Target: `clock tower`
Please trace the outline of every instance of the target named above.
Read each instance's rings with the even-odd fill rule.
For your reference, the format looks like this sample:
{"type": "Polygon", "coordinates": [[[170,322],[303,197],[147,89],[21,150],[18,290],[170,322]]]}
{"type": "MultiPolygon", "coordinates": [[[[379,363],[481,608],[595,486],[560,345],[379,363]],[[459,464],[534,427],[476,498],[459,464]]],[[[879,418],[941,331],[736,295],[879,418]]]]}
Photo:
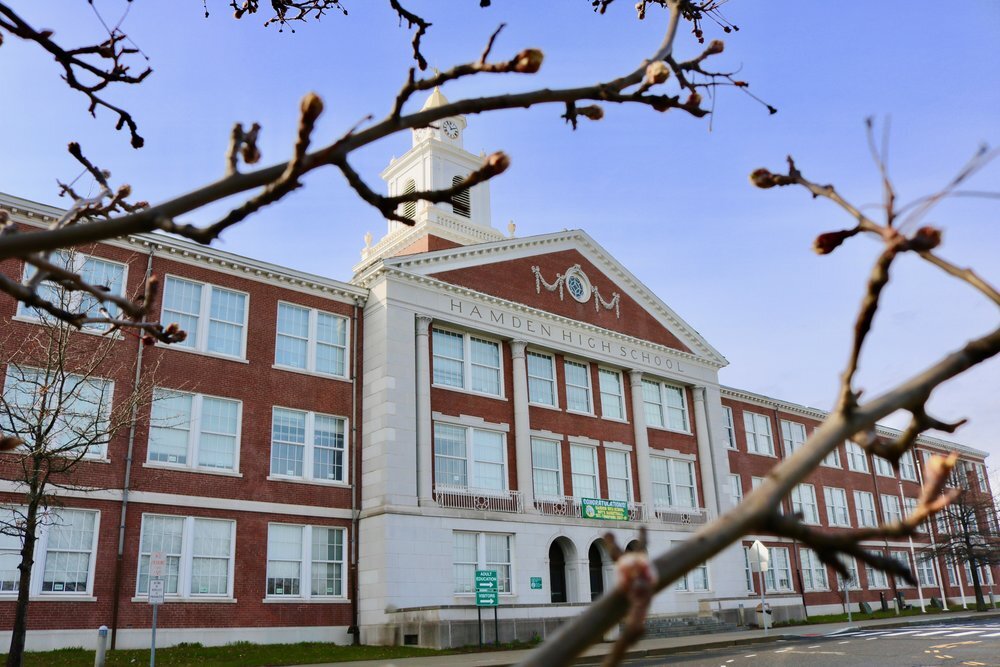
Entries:
{"type": "MultiPolygon", "coordinates": [[[[372,246],[368,234],[361,262],[355,266],[355,274],[382,257],[499,240],[506,237],[491,226],[489,182],[484,182],[456,195],[446,202],[432,203],[424,201],[403,203],[396,212],[414,221],[412,226],[393,220],[387,221],[387,233],[372,246]]],[[[451,188],[482,165],[485,154],[475,155],[464,148],[464,135],[467,125],[465,116],[457,115],[439,120],[429,126],[412,130],[412,146],[402,157],[392,159],[380,176],[386,181],[390,197],[413,192],[451,188]]],[[[449,103],[439,88],[435,88],[423,105],[422,110],[440,107],[449,103]]]]}

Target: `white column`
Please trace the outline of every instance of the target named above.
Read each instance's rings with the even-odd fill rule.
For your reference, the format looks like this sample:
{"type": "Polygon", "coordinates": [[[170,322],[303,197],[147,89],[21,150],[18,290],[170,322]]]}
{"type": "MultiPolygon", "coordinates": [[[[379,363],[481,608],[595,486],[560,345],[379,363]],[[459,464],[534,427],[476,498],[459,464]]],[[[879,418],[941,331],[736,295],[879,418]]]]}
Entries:
{"type": "Polygon", "coordinates": [[[645,417],[642,381],[642,372],[634,369],[629,371],[634,431],[636,467],[638,472],[639,494],[644,507],[646,517],[651,517],[654,510],[654,501],[651,477],[651,463],[649,454],[648,433],[645,417]]]}
{"type": "Polygon", "coordinates": [[[432,318],[424,315],[416,315],[416,391],[417,403],[416,407],[417,437],[417,484],[419,505],[433,504],[432,483],[433,442],[432,433],[431,390],[430,344],[429,333],[432,318]]]}
{"type": "Polygon", "coordinates": [[[695,406],[694,412],[696,437],[698,445],[698,461],[701,474],[705,507],[717,517],[720,513],[716,491],[718,484],[713,463],[713,445],[709,436],[708,419],[705,401],[705,387],[697,386],[693,391],[695,406]]]}
{"type": "Polygon", "coordinates": [[[510,342],[512,361],[514,419],[514,431],[518,489],[522,495],[525,512],[532,513],[536,512],[534,504],[530,433],[529,399],[525,351],[526,341],[514,340],[510,342]]]}

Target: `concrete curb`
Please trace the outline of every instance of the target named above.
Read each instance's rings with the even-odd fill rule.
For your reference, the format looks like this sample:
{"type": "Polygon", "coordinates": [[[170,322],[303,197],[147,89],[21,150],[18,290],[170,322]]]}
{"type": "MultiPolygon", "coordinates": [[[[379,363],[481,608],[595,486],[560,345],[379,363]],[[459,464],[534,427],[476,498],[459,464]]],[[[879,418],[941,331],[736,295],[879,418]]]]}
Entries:
{"type": "MultiPolygon", "coordinates": [[[[675,646],[645,649],[640,648],[631,650],[626,653],[626,658],[655,658],[684,653],[696,652],[704,650],[745,646],[782,641],[805,641],[811,638],[794,635],[770,635],[765,637],[755,637],[675,646]]],[[[604,654],[598,655],[584,656],[575,662],[581,665],[600,664],[604,658],[604,654]]]]}

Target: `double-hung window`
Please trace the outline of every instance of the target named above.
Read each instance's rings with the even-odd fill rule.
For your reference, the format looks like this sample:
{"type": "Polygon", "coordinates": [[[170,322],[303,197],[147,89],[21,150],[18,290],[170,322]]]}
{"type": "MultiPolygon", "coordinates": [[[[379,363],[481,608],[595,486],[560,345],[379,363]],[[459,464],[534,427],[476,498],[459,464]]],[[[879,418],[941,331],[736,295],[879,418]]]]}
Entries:
{"type": "Polygon", "coordinates": [[[895,477],[892,465],[888,460],[877,455],[873,455],[872,458],[875,471],[877,475],[891,477],[895,477]]]}
{"type": "Polygon", "coordinates": [[[701,563],[690,570],[678,579],[675,585],[675,590],[679,591],[698,592],[706,591],[710,590],[709,573],[707,563],[701,563]]]}
{"type": "Polygon", "coordinates": [[[913,455],[912,451],[907,451],[902,454],[899,460],[900,475],[903,480],[913,481],[917,481],[917,474],[913,455]]]}
{"type": "Polygon", "coordinates": [[[284,599],[341,598],[346,597],[346,532],[343,528],[271,523],[268,527],[266,578],[266,597],[284,599]]]}
{"type": "Polygon", "coordinates": [[[980,491],[984,492],[988,491],[987,478],[985,470],[985,466],[982,462],[973,464],[975,471],[979,488],[980,491]]]}
{"type": "Polygon", "coordinates": [[[849,575],[846,579],[837,572],[837,579],[841,590],[860,590],[860,583],[857,566],[857,560],[853,557],[843,556],[839,556],[840,561],[845,565],[849,575]]]}
{"type": "MultiPolygon", "coordinates": [[[[99,524],[99,511],[61,508],[41,515],[42,521],[36,533],[36,541],[30,588],[30,596],[83,596],[92,594],[99,524]]],[[[17,534],[16,528],[23,525],[24,507],[0,509],[0,522],[15,529],[14,534],[0,534],[0,596],[13,595],[19,590],[22,534],[17,534]]]]}
{"type": "Polygon", "coordinates": [[[828,586],[827,572],[825,564],[821,561],[815,552],[810,549],[800,548],[800,555],[804,590],[810,591],[826,590],[828,586]]]}
{"type": "Polygon", "coordinates": [[[883,518],[886,524],[901,520],[902,516],[899,499],[896,495],[880,494],[880,500],[883,514],[883,518]]]}
{"type": "MultiPolygon", "coordinates": [[[[904,551],[894,550],[889,550],[889,556],[903,565],[908,568],[913,568],[908,553],[904,551]]],[[[897,587],[912,587],[903,577],[894,575],[897,587]]]]}
{"type": "Polygon", "coordinates": [[[450,387],[496,396],[502,396],[502,367],[499,343],[471,335],[435,328],[432,333],[433,341],[433,381],[435,385],[450,387]]]}
{"type": "Polygon", "coordinates": [[[846,491],[842,488],[828,487],[824,487],[824,496],[827,512],[828,522],[830,526],[839,527],[851,527],[850,517],[848,508],[846,491]]]}
{"type": "Polygon", "coordinates": [[[728,474],[729,479],[731,495],[735,504],[737,505],[741,503],[743,499],[743,492],[740,474],[728,474]]]}
{"type": "MultiPolygon", "coordinates": [[[[903,498],[903,505],[904,515],[907,516],[911,515],[916,511],[917,503],[917,498],[903,498]]],[[[920,523],[916,528],[916,532],[927,532],[926,523],[920,523]]]]}
{"type": "Polygon", "coordinates": [[[686,433],[690,432],[685,390],[681,387],[648,380],[642,380],[642,386],[644,402],[644,412],[647,425],[686,433]]]}
{"type": "Polygon", "coordinates": [[[852,471],[867,473],[869,471],[865,451],[860,445],[852,441],[846,441],[846,448],[848,463],[848,469],[852,471]]]}
{"type": "MultiPolygon", "coordinates": [[[[76,252],[58,251],[49,256],[49,261],[56,266],[78,274],[84,282],[103,289],[110,295],[123,297],[127,271],[127,265],[76,252]]],[[[68,291],[54,281],[43,280],[37,288],[37,295],[56,306],[68,311],[82,313],[88,318],[98,318],[103,317],[118,318],[121,312],[116,304],[109,302],[102,302],[92,295],[81,291],[68,291]]],[[[19,302],[17,314],[22,317],[47,321],[51,316],[47,313],[19,302]]],[[[83,330],[94,331],[107,331],[110,325],[95,323],[83,324],[83,330]]],[[[24,283],[29,281],[37,274],[37,269],[29,264],[25,264],[24,283]]]]}
{"type": "Polygon", "coordinates": [[[784,547],[768,547],[769,561],[768,568],[765,578],[767,590],[777,592],[792,591],[791,569],[788,549],[784,547]]]}
{"type": "Polygon", "coordinates": [[[785,454],[786,457],[790,456],[802,446],[806,440],[806,430],[804,425],[800,423],[783,420],[780,423],[785,454]]]}
{"type": "Polygon", "coordinates": [[[877,517],[872,493],[854,490],[854,498],[859,528],[870,527],[875,527],[877,524],[877,517]]]}
{"type": "Polygon", "coordinates": [[[918,558],[917,563],[917,576],[921,586],[935,586],[937,582],[935,574],[933,556],[925,558],[918,558]]]}
{"type": "Polygon", "coordinates": [[[650,460],[654,500],[654,506],[668,508],[675,507],[692,508],[697,507],[697,498],[695,480],[694,466],[693,461],[653,456],[650,460]]]}
{"type": "Polygon", "coordinates": [[[277,478],[291,478],[324,482],[347,482],[346,431],[346,422],[344,418],[317,413],[274,407],[272,411],[271,460],[271,475],[277,478]]]}
{"type": "Polygon", "coordinates": [[[344,378],[347,378],[348,321],[346,317],[283,302],[278,302],[275,365],[344,378]]]}
{"type": "Polygon", "coordinates": [[[179,347],[238,358],[245,358],[245,344],[249,297],[246,293],[168,275],[164,285],[161,321],[169,323],[176,322],[187,335],[184,341],[172,344],[179,347]]]}
{"type": "Polygon", "coordinates": [[[815,487],[811,484],[799,484],[792,488],[791,496],[793,512],[802,514],[804,523],[815,525],[820,523],[815,491],[815,487]]]}
{"type": "Polygon", "coordinates": [[[588,364],[565,360],[564,365],[567,410],[574,412],[589,414],[593,413],[591,394],[590,370],[588,364]]]}
{"type": "Polygon", "coordinates": [[[726,446],[730,449],[736,450],[737,446],[732,408],[723,405],[724,431],[726,442],[726,446]]]}
{"type": "Polygon", "coordinates": [[[213,597],[218,598],[231,598],[233,589],[233,567],[235,547],[235,521],[169,515],[143,514],[141,531],[137,583],[137,595],[147,595],[149,588],[149,566],[151,554],[161,552],[166,557],[165,593],[168,597],[187,598],[213,597]]]}
{"type": "MultiPolygon", "coordinates": [[[[875,568],[866,562],[865,567],[868,588],[887,588],[887,574],[882,570],[875,568]]],[[[884,556],[883,552],[879,550],[865,550],[870,554],[884,556]]]]}
{"type": "Polygon", "coordinates": [[[558,441],[536,438],[531,438],[534,494],[536,498],[547,499],[554,499],[563,497],[563,483],[561,463],[561,446],[558,441]]]}
{"type": "Polygon", "coordinates": [[[842,468],[839,447],[837,447],[825,457],[821,463],[821,465],[829,467],[842,468]]]}
{"type": "Polygon", "coordinates": [[[773,456],[775,453],[770,421],[767,416],[760,414],[744,411],[743,416],[748,452],[773,456]]]}
{"type": "Polygon", "coordinates": [[[241,405],[240,401],[157,388],[153,392],[153,404],[151,413],[147,462],[172,465],[198,469],[236,471],[238,466],[241,414],[241,405]]]}
{"type": "Polygon", "coordinates": [[[434,422],[434,448],[435,486],[443,488],[499,491],[506,490],[508,483],[507,476],[505,434],[499,431],[460,426],[448,423],[434,422]]]}
{"type": "Polygon", "coordinates": [[[34,433],[43,433],[43,444],[46,451],[56,455],[68,457],[105,458],[108,443],[111,437],[110,415],[115,383],[101,378],[73,375],[54,368],[42,369],[8,364],[4,384],[3,394],[7,409],[6,426],[13,429],[22,439],[30,442],[35,438],[34,433]]]}
{"type": "Polygon", "coordinates": [[[513,536],[509,534],[480,532],[453,531],[453,593],[463,595],[476,592],[475,573],[477,569],[495,570],[497,574],[499,594],[512,594],[513,571],[512,562],[513,536]]]}
{"type": "Polygon", "coordinates": [[[529,401],[533,403],[555,407],[557,406],[557,398],[555,386],[555,369],[553,357],[549,355],[530,351],[526,355],[529,401]]]}
{"type": "Polygon", "coordinates": [[[588,498],[600,499],[600,489],[598,481],[597,448],[585,445],[570,444],[571,472],[573,495],[575,499],[588,498]]]}
{"type": "Polygon", "coordinates": [[[606,449],[606,468],[608,492],[608,499],[619,501],[632,501],[632,490],[630,456],[628,452],[610,449],[606,449]]]}
{"type": "Polygon", "coordinates": [[[623,382],[621,373],[610,369],[599,368],[599,379],[602,417],[619,420],[625,420],[625,411],[623,395],[623,382]]]}

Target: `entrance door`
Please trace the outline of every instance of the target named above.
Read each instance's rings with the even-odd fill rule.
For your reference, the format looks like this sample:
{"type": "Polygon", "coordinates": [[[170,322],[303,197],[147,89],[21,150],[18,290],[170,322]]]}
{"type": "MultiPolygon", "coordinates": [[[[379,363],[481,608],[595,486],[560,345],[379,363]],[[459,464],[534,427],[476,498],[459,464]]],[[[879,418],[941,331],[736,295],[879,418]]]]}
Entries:
{"type": "Polygon", "coordinates": [[[563,603],[567,602],[566,570],[565,565],[565,558],[563,550],[557,542],[553,542],[549,551],[549,566],[550,570],[549,577],[552,603],[563,603]]]}
{"type": "Polygon", "coordinates": [[[592,600],[596,600],[603,594],[604,590],[603,561],[601,553],[599,548],[595,542],[591,545],[588,553],[590,586],[592,600]]]}

